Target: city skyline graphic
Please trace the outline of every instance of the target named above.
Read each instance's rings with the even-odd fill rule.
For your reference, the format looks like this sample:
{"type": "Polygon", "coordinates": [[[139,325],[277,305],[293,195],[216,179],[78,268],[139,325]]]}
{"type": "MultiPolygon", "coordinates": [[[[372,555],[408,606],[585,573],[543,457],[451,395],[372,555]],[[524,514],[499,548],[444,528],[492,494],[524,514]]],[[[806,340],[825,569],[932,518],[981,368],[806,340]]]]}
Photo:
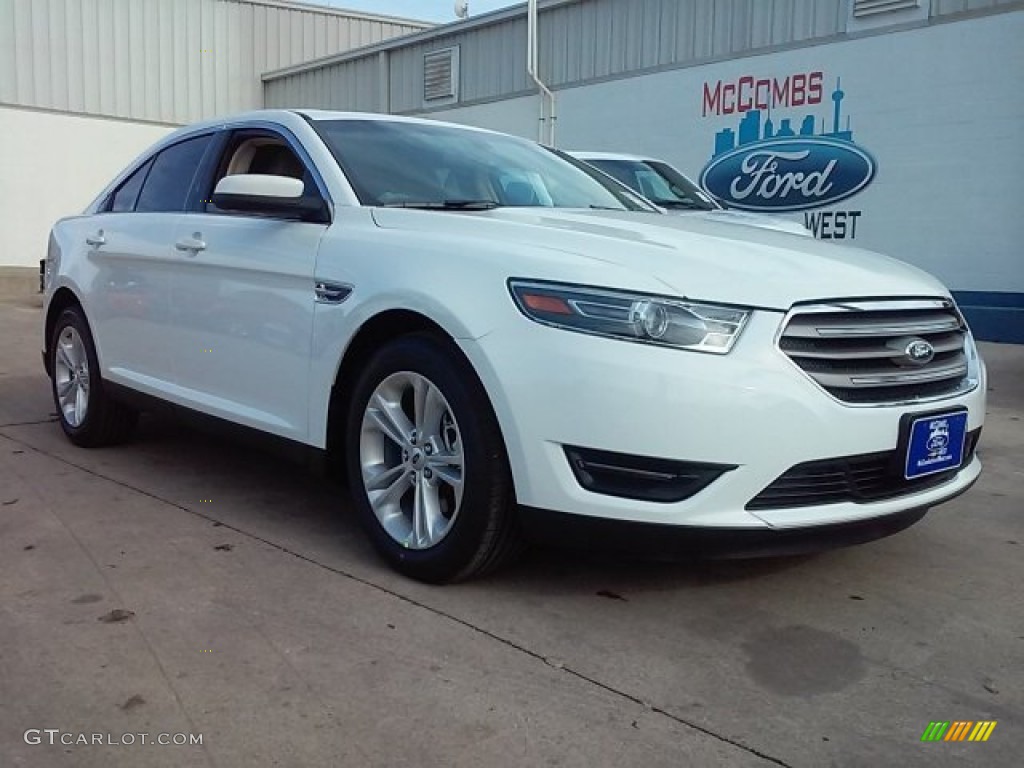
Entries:
{"type": "Polygon", "coordinates": [[[853,142],[853,134],[850,128],[850,117],[846,115],[846,128],[840,131],[842,120],[842,100],[846,97],[840,86],[841,79],[837,78],[836,86],[830,97],[833,101],[832,130],[826,131],[826,119],[822,118],[820,133],[816,134],[815,129],[817,116],[813,113],[806,114],[800,122],[799,129],[795,131],[790,117],[780,119],[777,130],[773,120],[771,109],[767,110],[767,118],[762,125],[761,117],[762,109],[752,109],[745,112],[736,129],[724,128],[716,133],[713,158],[740,147],[772,139],[817,136],[853,142]]]}

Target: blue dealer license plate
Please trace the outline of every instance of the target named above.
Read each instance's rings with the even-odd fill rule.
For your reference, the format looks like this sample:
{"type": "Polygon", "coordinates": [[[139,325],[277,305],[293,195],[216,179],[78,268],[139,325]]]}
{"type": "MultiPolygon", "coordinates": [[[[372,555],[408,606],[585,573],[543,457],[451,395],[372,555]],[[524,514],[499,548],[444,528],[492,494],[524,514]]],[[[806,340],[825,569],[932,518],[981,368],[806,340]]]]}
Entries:
{"type": "Polygon", "coordinates": [[[966,434],[967,411],[918,418],[911,421],[905,468],[905,478],[910,479],[959,468],[963,460],[963,452],[966,434]]]}

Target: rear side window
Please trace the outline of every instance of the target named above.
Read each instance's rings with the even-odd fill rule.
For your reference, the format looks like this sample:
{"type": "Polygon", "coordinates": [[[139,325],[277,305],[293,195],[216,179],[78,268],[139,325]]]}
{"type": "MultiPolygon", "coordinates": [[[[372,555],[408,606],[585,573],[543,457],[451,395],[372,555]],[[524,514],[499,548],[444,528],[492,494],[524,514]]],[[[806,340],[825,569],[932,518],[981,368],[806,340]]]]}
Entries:
{"type": "Polygon", "coordinates": [[[153,161],[151,160],[144,164],[125,180],[112,197],[109,208],[110,212],[120,212],[133,211],[143,184],[153,161]]]}
{"type": "Polygon", "coordinates": [[[180,142],[160,152],[155,159],[138,197],[135,210],[139,212],[179,212],[184,210],[190,188],[194,177],[213,135],[205,135],[180,142]]]}

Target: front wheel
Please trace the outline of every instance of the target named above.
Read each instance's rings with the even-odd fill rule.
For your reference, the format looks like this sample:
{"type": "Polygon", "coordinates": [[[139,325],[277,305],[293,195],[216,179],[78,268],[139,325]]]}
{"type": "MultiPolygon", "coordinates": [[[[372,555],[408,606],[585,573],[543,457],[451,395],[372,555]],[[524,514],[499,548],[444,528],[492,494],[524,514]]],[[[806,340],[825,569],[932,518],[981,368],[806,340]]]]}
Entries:
{"type": "Polygon", "coordinates": [[[74,444],[85,447],[95,447],[122,442],[130,436],[137,421],[137,413],[109,397],[104,388],[93,340],[87,321],[78,307],[69,307],[61,312],[55,324],[49,347],[52,392],[57,414],[63,431],[74,444]]]}
{"type": "Polygon", "coordinates": [[[356,384],[347,421],[346,452],[349,480],[357,511],[377,548],[397,570],[415,579],[435,583],[462,580],[491,570],[515,550],[517,541],[511,476],[499,427],[485,393],[461,355],[447,343],[428,335],[413,335],[388,343],[371,359],[356,384]]]}

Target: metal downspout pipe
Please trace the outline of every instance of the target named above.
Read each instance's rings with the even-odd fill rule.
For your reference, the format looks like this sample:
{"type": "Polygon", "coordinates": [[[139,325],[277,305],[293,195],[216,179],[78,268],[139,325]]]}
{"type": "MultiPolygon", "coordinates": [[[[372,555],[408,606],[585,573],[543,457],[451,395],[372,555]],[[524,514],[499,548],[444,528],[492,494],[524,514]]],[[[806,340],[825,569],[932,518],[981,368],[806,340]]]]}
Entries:
{"type": "Polygon", "coordinates": [[[556,146],[556,98],[554,94],[539,78],[538,59],[538,0],[528,0],[528,31],[527,70],[531,78],[537,86],[540,92],[540,110],[538,130],[538,142],[552,147],[556,146]],[[550,105],[547,110],[545,102],[550,105]],[[545,133],[545,124],[548,129],[545,133]]]}

